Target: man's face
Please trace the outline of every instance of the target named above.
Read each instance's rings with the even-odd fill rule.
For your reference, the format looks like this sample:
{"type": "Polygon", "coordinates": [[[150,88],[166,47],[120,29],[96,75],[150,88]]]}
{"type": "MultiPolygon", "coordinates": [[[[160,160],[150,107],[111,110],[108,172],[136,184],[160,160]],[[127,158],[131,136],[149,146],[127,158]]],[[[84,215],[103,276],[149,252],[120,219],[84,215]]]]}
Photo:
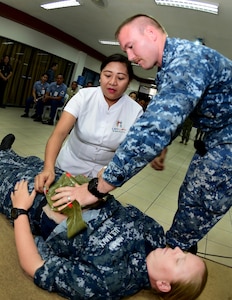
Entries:
{"type": "Polygon", "coordinates": [[[47,82],[48,78],[48,75],[44,74],[41,78],[41,80],[43,83],[47,82]]]}
{"type": "Polygon", "coordinates": [[[75,91],[77,87],[77,83],[75,82],[74,81],[71,85],[71,89],[75,91]]]}
{"type": "Polygon", "coordinates": [[[59,75],[58,75],[56,80],[57,84],[57,85],[61,85],[63,82],[63,76],[59,75]]]}
{"type": "Polygon", "coordinates": [[[156,64],[158,59],[158,50],[156,47],[153,35],[149,33],[146,29],[142,32],[138,30],[140,29],[133,23],[129,23],[122,28],[118,36],[118,40],[120,44],[121,48],[127,55],[129,60],[135,63],[140,65],[144,69],[149,69],[153,68],[156,64]]]}

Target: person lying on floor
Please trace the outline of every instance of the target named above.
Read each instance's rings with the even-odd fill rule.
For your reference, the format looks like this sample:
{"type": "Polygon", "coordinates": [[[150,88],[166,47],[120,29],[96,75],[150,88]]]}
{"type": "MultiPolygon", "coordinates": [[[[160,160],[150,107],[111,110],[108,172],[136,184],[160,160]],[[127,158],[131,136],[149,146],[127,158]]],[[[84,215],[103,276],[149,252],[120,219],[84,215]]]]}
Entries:
{"type": "MultiPolygon", "coordinates": [[[[0,210],[8,219],[13,218],[16,246],[21,267],[28,274],[33,278],[36,285],[50,292],[55,292],[68,299],[93,299],[116,300],[133,294],[142,289],[152,289],[164,299],[170,299],[187,300],[196,299],[203,290],[207,280],[207,267],[201,258],[190,253],[185,253],[178,248],[172,249],[166,247],[165,237],[163,229],[157,222],[131,205],[123,206],[110,194],[105,201],[99,202],[99,206],[83,211],[82,216],[87,225],[85,229],[71,238],[67,238],[67,229],[65,216],[57,212],[43,210],[43,206],[47,203],[44,195],[34,192],[34,176],[43,169],[43,161],[36,156],[24,157],[20,156],[10,149],[14,140],[14,136],[10,134],[4,138],[0,147],[0,210]]],[[[55,168],[56,180],[62,176],[63,170],[55,168]]],[[[85,207],[86,203],[80,203],[81,207],[85,207]]],[[[62,203],[62,206],[71,205],[62,203]]]]}

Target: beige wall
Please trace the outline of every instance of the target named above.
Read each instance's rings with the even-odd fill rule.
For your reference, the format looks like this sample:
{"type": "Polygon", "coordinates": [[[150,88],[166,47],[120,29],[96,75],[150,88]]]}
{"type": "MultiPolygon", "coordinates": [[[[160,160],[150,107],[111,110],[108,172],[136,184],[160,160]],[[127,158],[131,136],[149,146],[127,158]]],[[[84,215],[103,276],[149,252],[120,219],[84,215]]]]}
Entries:
{"type": "MultiPolygon", "coordinates": [[[[101,62],[91,57],[80,51],[42,33],[36,31],[32,29],[20,24],[4,18],[0,17],[0,35],[8,38],[31,46],[45,51],[61,57],[75,63],[74,74],[73,72],[72,80],[75,80],[82,72],[84,67],[85,67],[99,73],[100,67],[101,62]]],[[[128,88],[128,92],[134,90],[138,91],[139,84],[137,81],[133,81],[128,88]]]]}

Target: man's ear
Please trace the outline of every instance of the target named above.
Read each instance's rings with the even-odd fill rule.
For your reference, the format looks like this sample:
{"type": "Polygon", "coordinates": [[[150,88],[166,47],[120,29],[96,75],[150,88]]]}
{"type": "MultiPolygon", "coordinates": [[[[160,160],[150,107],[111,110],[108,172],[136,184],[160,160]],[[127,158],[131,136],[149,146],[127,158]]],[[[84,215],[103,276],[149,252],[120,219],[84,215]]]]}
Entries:
{"type": "Polygon", "coordinates": [[[155,40],[157,39],[157,33],[156,29],[152,26],[151,25],[147,25],[144,31],[144,33],[148,36],[149,36],[150,39],[155,40]]]}
{"type": "Polygon", "coordinates": [[[160,291],[166,293],[164,292],[169,292],[171,290],[171,286],[169,282],[167,281],[162,280],[158,280],[157,282],[156,280],[156,285],[159,290],[160,291]]]}

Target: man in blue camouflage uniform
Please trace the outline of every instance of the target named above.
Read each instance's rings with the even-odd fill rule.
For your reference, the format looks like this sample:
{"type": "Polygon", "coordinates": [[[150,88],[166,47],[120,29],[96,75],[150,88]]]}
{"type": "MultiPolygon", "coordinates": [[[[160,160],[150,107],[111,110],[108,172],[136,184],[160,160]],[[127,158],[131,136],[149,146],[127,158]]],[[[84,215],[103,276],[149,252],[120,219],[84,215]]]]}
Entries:
{"type": "MultiPolygon", "coordinates": [[[[134,207],[130,206],[123,207],[113,196],[109,196],[106,202],[99,207],[85,212],[83,216],[89,227],[73,238],[67,239],[66,221],[62,222],[54,228],[45,241],[40,235],[35,238],[38,251],[44,261],[43,265],[35,271],[34,278],[35,284],[44,289],[52,292],[56,292],[69,299],[109,299],[116,300],[135,293],[143,288],[151,288],[146,263],[146,256],[153,250],[159,247],[164,248],[166,244],[162,227],[152,219],[134,207]]],[[[9,218],[12,205],[10,198],[11,193],[14,189],[16,182],[23,179],[27,180],[30,194],[34,187],[34,178],[43,167],[43,161],[33,156],[24,158],[19,156],[12,150],[0,150],[0,212],[4,214],[9,218]]],[[[29,219],[32,232],[37,234],[34,228],[37,228],[38,212],[43,201],[44,194],[37,194],[32,206],[29,210],[29,219]]],[[[60,177],[63,171],[56,169],[56,180],[60,177]]]]}
{"type": "MultiPolygon", "coordinates": [[[[188,116],[194,121],[194,125],[202,130],[205,134],[204,139],[193,158],[185,179],[180,189],[178,203],[178,208],[172,225],[167,234],[167,243],[173,247],[177,246],[186,250],[192,247],[196,248],[196,244],[223,216],[230,208],[232,204],[232,62],[228,59],[214,50],[192,42],[168,37],[162,26],[154,19],[145,15],[137,15],[127,20],[118,28],[116,35],[123,51],[127,53],[129,60],[133,61],[145,69],[149,69],[156,65],[158,69],[156,82],[158,91],[151,101],[146,111],[131,128],[125,140],[120,146],[98,182],[97,190],[102,193],[106,193],[123,184],[159,155],[164,148],[168,146],[177,135],[178,131],[188,116]]],[[[89,203],[93,197],[83,185],[76,193],[76,198],[89,197],[89,203]]]]}

